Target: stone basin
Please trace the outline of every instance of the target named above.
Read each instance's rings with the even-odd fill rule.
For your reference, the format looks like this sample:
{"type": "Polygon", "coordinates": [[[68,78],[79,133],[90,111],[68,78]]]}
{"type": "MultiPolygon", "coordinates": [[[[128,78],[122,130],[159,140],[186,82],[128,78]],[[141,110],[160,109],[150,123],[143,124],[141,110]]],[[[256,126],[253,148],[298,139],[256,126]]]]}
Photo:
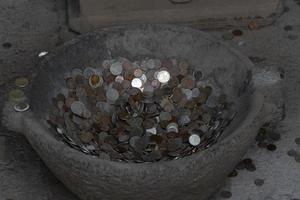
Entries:
{"type": "Polygon", "coordinates": [[[23,113],[13,112],[10,103],[5,107],[3,120],[8,128],[23,133],[50,170],[74,193],[84,200],[129,200],[157,200],[169,200],[173,199],[198,200],[206,199],[221,186],[223,181],[239,161],[252,143],[260,126],[267,120],[268,112],[264,105],[265,100],[262,89],[253,84],[252,77],[255,67],[248,59],[237,51],[205,33],[187,27],[163,25],[137,25],[122,27],[111,27],[81,36],[67,43],[56,51],[45,56],[38,65],[39,73],[32,82],[32,86],[28,95],[32,109],[23,113]],[[165,58],[179,56],[185,58],[192,64],[199,67],[207,78],[214,79],[228,96],[230,100],[234,101],[238,112],[232,123],[226,129],[217,143],[209,148],[178,160],[162,161],[151,163],[127,163],[102,160],[96,157],[90,156],[71,148],[61,141],[57,140],[46,122],[47,116],[52,98],[56,92],[64,84],[63,73],[74,68],[83,68],[87,66],[99,66],[104,59],[118,57],[120,56],[134,60],[143,57],[165,58]]]}

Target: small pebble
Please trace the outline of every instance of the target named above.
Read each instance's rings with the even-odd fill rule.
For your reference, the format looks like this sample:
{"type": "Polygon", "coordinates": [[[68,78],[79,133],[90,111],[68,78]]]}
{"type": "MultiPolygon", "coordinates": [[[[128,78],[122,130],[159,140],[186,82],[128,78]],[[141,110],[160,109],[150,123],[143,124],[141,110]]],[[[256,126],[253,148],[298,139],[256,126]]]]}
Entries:
{"type": "Polygon", "coordinates": [[[246,166],[247,171],[248,171],[252,172],[256,170],[256,166],[252,163],[251,163],[247,165],[246,166]]]}
{"type": "Polygon", "coordinates": [[[254,182],[256,186],[262,186],[264,184],[264,180],[262,179],[256,179],[254,182]]]}
{"type": "Polygon", "coordinates": [[[227,198],[225,199],[230,198],[232,197],[232,193],[229,191],[222,191],[221,190],[220,195],[222,198],[227,198]]]}
{"type": "Polygon", "coordinates": [[[229,177],[236,177],[238,174],[237,170],[233,170],[228,176],[229,177]]]}
{"type": "Polygon", "coordinates": [[[8,42],[6,42],[2,44],[3,48],[7,49],[12,47],[12,44],[8,42]]]}
{"type": "Polygon", "coordinates": [[[268,150],[271,151],[275,151],[277,149],[276,145],[272,144],[268,144],[267,147],[268,150]]]}
{"type": "Polygon", "coordinates": [[[232,34],[235,36],[242,36],[243,34],[243,32],[241,30],[237,29],[236,29],[232,31],[232,34]]]}

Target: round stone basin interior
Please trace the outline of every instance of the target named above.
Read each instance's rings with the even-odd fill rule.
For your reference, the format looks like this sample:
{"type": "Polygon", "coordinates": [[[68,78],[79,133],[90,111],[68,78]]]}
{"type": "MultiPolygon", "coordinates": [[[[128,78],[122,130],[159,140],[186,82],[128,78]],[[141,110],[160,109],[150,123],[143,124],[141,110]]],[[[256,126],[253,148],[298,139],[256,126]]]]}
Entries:
{"type": "MultiPolygon", "coordinates": [[[[250,64],[246,63],[244,58],[230,48],[203,33],[193,29],[183,27],[163,26],[147,26],[137,27],[133,26],[128,28],[111,28],[107,30],[91,33],[81,36],[77,39],[65,44],[64,47],[48,57],[41,64],[41,68],[40,72],[34,81],[30,99],[34,115],[39,119],[45,121],[49,120],[49,113],[53,113],[53,97],[57,97],[66,87],[66,75],[76,69],[83,71],[88,67],[98,69],[103,73],[103,63],[116,58],[121,60],[125,58],[130,61],[143,61],[151,59],[155,59],[160,61],[169,60],[185,60],[191,67],[188,75],[199,71],[202,75],[201,82],[209,83],[215,89],[226,95],[226,103],[231,104],[228,114],[228,123],[215,137],[213,141],[200,148],[193,148],[185,155],[182,154],[156,160],[160,162],[182,158],[191,154],[201,152],[213,145],[218,145],[218,142],[227,138],[239,126],[246,116],[250,103],[253,90],[251,86],[251,71],[249,68],[250,64]]],[[[169,70],[163,67],[156,71],[168,71],[176,72],[181,70],[182,66],[173,64],[169,70]]],[[[76,146],[83,153],[95,155],[83,145],[76,146]]],[[[48,128],[55,138],[59,139],[56,129],[50,126],[48,128]]],[[[153,159],[146,158],[146,160],[134,160],[138,162],[156,161],[153,159]]],[[[115,158],[114,161],[124,161],[124,159],[115,158]]],[[[87,85],[91,84],[88,77],[87,85]]],[[[77,145],[82,143],[74,141],[77,145]]],[[[186,142],[191,146],[190,140],[186,142]]],[[[133,80],[131,79],[131,85],[133,85],[133,80]]],[[[107,159],[106,155],[103,159],[107,159]]],[[[147,71],[145,68],[145,75],[147,71]]],[[[176,110],[180,108],[173,108],[176,110]]]]}

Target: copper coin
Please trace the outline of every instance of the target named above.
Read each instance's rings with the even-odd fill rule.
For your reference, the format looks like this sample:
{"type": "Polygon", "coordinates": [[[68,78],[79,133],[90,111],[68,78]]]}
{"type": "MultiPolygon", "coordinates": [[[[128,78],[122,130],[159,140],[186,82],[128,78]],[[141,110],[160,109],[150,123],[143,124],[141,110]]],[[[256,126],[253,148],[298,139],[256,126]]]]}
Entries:
{"type": "Polygon", "coordinates": [[[92,133],[91,132],[83,131],[80,133],[80,138],[83,143],[89,143],[94,137],[92,133]]]}

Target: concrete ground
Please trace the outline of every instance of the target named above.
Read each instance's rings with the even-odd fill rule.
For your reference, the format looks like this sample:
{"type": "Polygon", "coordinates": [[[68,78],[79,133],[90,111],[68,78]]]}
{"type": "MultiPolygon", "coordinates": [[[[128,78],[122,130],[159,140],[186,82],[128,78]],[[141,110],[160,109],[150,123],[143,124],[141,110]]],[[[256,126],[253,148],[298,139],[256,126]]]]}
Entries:
{"type": "MultiPolygon", "coordinates": [[[[292,149],[300,151],[300,146],[295,143],[295,138],[300,137],[300,25],[300,1],[285,0],[286,11],[273,25],[257,30],[243,30],[244,34],[226,42],[237,48],[247,56],[258,56],[266,59],[258,64],[262,69],[280,70],[284,76],[282,83],[285,99],[285,118],[279,123],[274,131],[281,134],[281,138],[276,144],[277,150],[272,152],[259,148],[254,143],[245,157],[253,159],[257,169],[252,172],[239,169],[236,177],[228,178],[222,189],[212,199],[220,200],[227,197],[233,200],[300,200],[300,163],[296,162],[294,158],[287,155],[288,151],[292,149]],[[264,180],[264,184],[260,186],[255,185],[254,181],[259,178],[264,180]]],[[[29,77],[36,71],[35,66],[38,52],[42,50],[51,50],[74,36],[66,30],[65,6],[62,0],[2,0],[0,5],[0,108],[8,91],[13,87],[13,81],[17,76],[24,75],[29,77]]],[[[0,200],[29,200],[33,199],[42,200],[79,200],[64,187],[49,171],[21,134],[11,132],[0,126],[0,200]]],[[[228,30],[210,31],[213,35],[222,39],[222,34],[228,30]]]]}

